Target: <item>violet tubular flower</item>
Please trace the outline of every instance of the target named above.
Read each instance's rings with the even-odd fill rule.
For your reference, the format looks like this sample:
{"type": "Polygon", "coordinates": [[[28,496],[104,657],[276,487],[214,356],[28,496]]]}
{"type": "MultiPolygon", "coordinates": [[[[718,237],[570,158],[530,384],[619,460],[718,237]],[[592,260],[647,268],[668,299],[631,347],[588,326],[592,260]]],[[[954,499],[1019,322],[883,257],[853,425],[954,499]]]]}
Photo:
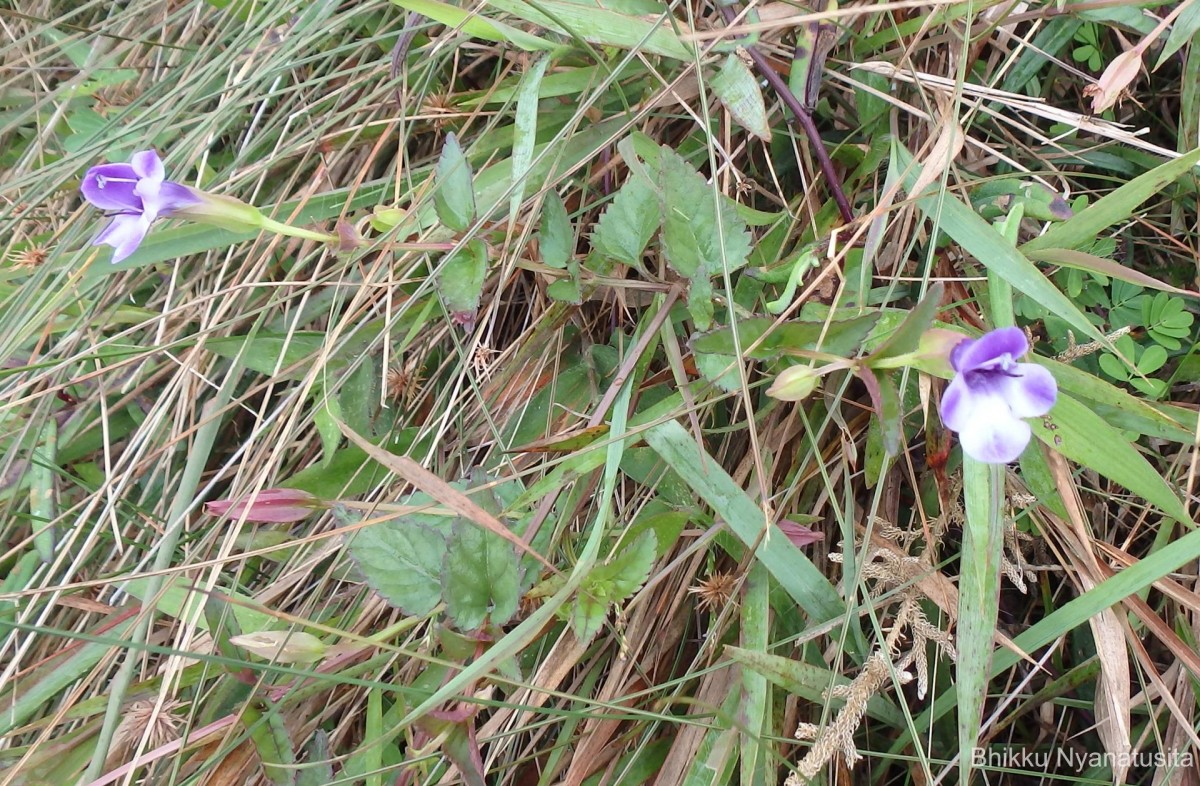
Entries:
{"type": "Polygon", "coordinates": [[[103,164],[89,169],[81,185],[82,195],[93,205],[112,214],[112,219],[93,241],[93,245],[110,245],[114,250],[112,260],[114,264],[124,260],[138,248],[155,220],[199,204],[202,198],[189,187],[165,179],[165,170],[162,161],[153,149],[134,154],[130,163],[103,164]]]}
{"type": "Polygon", "coordinates": [[[1042,416],[1049,412],[1057,399],[1057,385],[1049,371],[1041,366],[1016,361],[1029,350],[1028,339],[1019,328],[1009,327],[991,331],[978,339],[961,341],[951,352],[950,360],[956,374],[942,398],[941,415],[946,427],[958,433],[964,452],[973,459],[987,463],[1008,463],[1018,458],[1031,439],[1031,426],[1021,418],[1042,416]]]}

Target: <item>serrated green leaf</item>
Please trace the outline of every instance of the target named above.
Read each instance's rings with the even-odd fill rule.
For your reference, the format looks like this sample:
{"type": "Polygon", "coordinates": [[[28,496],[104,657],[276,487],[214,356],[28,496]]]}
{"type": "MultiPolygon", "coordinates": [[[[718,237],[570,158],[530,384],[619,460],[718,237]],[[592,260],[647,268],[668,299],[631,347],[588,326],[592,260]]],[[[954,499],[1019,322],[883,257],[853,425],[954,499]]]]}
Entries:
{"type": "Polygon", "coordinates": [[[442,591],[447,604],[447,613],[459,629],[466,630],[478,629],[486,622],[502,626],[516,613],[519,601],[521,572],[518,558],[511,544],[494,534],[471,522],[461,519],[455,524],[442,565],[442,591]]]}
{"type": "Polygon", "coordinates": [[[553,268],[562,269],[567,267],[568,260],[574,255],[574,234],[565,205],[556,191],[549,191],[543,202],[539,244],[543,264],[553,268]]]}
{"type": "Polygon", "coordinates": [[[603,622],[610,604],[619,604],[623,602],[645,583],[655,560],[657,540],[654,531],[648,529],[643,532],[616,557],[607,563],[593,569],[583,581],[571,615],[571,622],[577,637],[582,641],[590,641],[603,622]]]}
{"type": "Polygon", "coordinates": [[[646,530],[624,549],[615,559],[596,571],[612,582],[613,592],[611,599],[614,603],[623,602],[644,584],[654,563],[657,545],[656,534],[651,530],[646,530]]]}
{"type": "Polygon", "coordinates": [[[386,521],[356,531],[348,537],[347,550],[369,585],[390,603],[409,615],[422,616],[433,610],[442,599],[441,568],[448,544],[442,532],[428,526],[412,523],[412,516],[386,521]]]}
{"type": "Polygon", "coordinates": [[[748,131],[766,142],[771,142],[771,130],[767,117],[766,107],[758,81],[745,62],[734,54],[728,54],[720,70],[709,82],[713,91],[725,105],[734,119],[748,131]]]}
{"type": "Polygon", "coordinates": [[[668,147],[660,150],[656,177],[662,204],[662,247],[667,260],[673,269],[689,280],[688,307],[696,326],[705,331],[711,324],[713,311],[711,278],[726,270],[733,271],[745,265],[751,249],[749,234],[745,223],[735,210],[717,198],[709,184],[681,157],[668,147]]]}
{"type": "Polygon", "coordinates": [[[598,598],[593,594],[582,590],[573,602],[570,617],[571,626],[577,639],[582,642],[589,642],[596,635],[603,623],[607,613],[607,598],[598,598]]]}
{"type": "Polygon", "coordinates": [[[436,182],[437,186],[434,197],[435,210],[440,221],[449,228],[461,232],[468,228],[475,216],[475,198],[470,165],[454,133],[448,133],[436,170],[436,182]]]}
{"type": "Polygon", "coordinates": [[[548,286],[546,291],[548,296],[557,301],[577,305],[582,302],[582,296],[577,282],[570,279],[565,279],[553,282],[548,286]]]}
{"type": "Polygon", "coordinates": [[[599,219],[593,239],[594,246],[605,255],[615,260],[634,267],[640,267],[643,254],[651,238],[660,225],[658,198],[649,184],[637,177],[631,177],[619,190],[599,219]]]}
{"type": "Polygon", "coordinates": [[[488,262],[486,245],[482,240],[474,239],[439,267],[436,282],[437,288],[448,310],[455,314],[469,314],[473,316],[477,311],[487,273],[488,262]]]}

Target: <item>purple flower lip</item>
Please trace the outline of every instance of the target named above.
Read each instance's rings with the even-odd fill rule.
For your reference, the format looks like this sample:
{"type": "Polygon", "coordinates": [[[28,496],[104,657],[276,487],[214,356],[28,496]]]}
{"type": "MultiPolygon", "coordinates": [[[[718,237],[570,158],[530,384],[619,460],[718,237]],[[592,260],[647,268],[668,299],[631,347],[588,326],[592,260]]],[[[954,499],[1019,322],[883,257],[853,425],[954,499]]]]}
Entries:
{"type": "Polygon", "coordinates": [[[110,245],[114,250],[112,262],[117,263],[131,255],[144,239],[154,221],[160,217],[169,217],[175,212],[198,204],[202,199],[189,187],[165,179],[165,170],[162,161],[153,149],[134,153],[130,163],[117,163],[98,165],[88,170],[81,185],[81,193],[88,202],[112,215],[112,219],[93,241],[93,245],[110,245]]]}
{"type": "Polygon", "coordinates": [[[1019,458],[1032,436],[1031,427],[1022,418],[1044,416],[1053,406],[1057,397],[1057,385],[1049,371],[1041,366],[1016,361],[1029,350],[1027,337],[1019,328],[1009,327],[991,331],[978,339],[961,341],[950,353],[950,362],[956,374],[942,398],[941,415],[946,427],[958,433],[963,450],[969,456],[984,463],[1007,463],[1019,458]]]}

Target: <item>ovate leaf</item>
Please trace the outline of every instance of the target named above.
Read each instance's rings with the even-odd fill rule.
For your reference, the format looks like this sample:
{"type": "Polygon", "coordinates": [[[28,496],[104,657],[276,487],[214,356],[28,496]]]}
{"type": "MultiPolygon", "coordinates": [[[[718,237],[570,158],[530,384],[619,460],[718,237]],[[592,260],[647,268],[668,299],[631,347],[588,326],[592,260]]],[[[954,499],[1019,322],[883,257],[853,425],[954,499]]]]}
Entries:
{"type": "Polygon", "coordinates": [[[402,519],[386,521],[358,530],[349,536],[347,547],[350,554],[369,585],[390,603],[409,615],[418,616],[428,614],[442,599],[440,571],[447,548],[446,537],[436,529],[409,521],[402,519]]]}
{"type": "Polygon", "coordinates": [[[621,188],[599,219],[593,241],[596,248],[605,255],[622,263],[636,267],[640,266],[643,252],[660,224],[658,198],[649,184],[637,177],[631,177],[621,188]]]}
{"type": "Polygon", "coordinates": [[[610,605],[622,603],[646,582],[656,557],[656,536],[652,530],[646,530],[609,562],[594,569],[584,580],[571,614],[571,625],[580,641],[587,642],[597,633],[604,620],[610,605]]]}
{"type": "Polygon", "coordinates": [[[448,310],[462,320],[473,319],[477,311],[487,271],[487,248],[484,242],[477,239],[471,241],[440,266],[436,284],[448,310]]]}
{"type": "Polygon", "coordinates": [[[574,235],[566,208],[560,196],[555,191],[549,191],[543,203],[539,245],[543,263],[550,267],[561,269],[565,268],[574,251],[574,235]]]}
{"type": "Polygon", "coordinates": [[[735,120],[749,132],[766,142],[771,141],[771,130],[768,122],[765,104],[758,81],[744,61],[734,54],[729,53],[720,70],[709,82],[713,90],[725,105],[735,120]]]}
{"type": "Polygon", "coordinates": [[[498,536],[471,522],[461,519],[456,522],[443,562],[443,591],[449,615],[459,629],[470,630],[479,628],[487,621],[500,626],[509,621],[516,612],[519,600],[521,570],[513,546],[498,536]]]}
{"type": "Polygon", "coordinates": [[[475,200],[470,166],[454,133],[448,133],[437,167],[436,174],[435,209],[439,220],[448,227],[460,232],[465,231],[469,226],[475,215],[475,200]]]}
{"type": "Polygon", "coordinates": [[[681,157],[671,149],[664,147],[660,149],[657,173],[662,212],[662,247],[668,262],[674,270],[689,280],[688,308],[697,327],[703,331],[711,325],[713,311],[711,278],[726,270],[732,271],[745,265],[751,249],[749,234],[745,222],[733,208],[714,194],[712,186],[681,157]]]}

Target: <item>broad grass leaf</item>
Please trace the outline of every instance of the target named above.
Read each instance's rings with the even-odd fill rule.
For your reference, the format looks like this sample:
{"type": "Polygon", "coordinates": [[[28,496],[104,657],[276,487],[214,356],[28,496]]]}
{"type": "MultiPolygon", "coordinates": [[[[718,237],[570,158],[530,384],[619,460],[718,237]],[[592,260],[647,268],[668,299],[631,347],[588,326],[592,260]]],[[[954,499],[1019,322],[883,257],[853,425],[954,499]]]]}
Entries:
{"type": "Polygon", "coordinates": [[[509,621],[516,612],[519,603],[521,571],[518,558],[511,544],[473,523],[460,519],[455,523],[441,567],[443,595],[447,604],[447,613],[460,630],[473,630],[482,627],[486,621],[500,626],[509,621]]]}
{"type": "Polygon", "coordinates": [[[656,177],[662,205],[662,247],[668,262],[674,270],[689,280],[688,308],[697,327],[703,331],[711,325],[713,312],[711,278],[723,272],[736,270],[746,264],[751,248],[747,225],[737,213],[713,193],[713,188],[685,160],[672,150],[664,147],[660,152],[656,177]]]}
{"type": "Polygon", "coordinates": [[[644,53],[662,55],[691,63],[695,56],[694,46],[680,39],[674,30],[668,13],[649,18],[616,12],[592,3],[579,3],[568,0],[537,0],[531,3],[524,0],[489,0],[489,6],[511,14],[539,26],[589,43],[635,50],[644,53]]]}
{"type": "Polygon", "coordinates": [[[497,42],[508,42],[528,51],[546,50],[557,48],[556,44],[499,21],[488,19],[470,10],[436,0],[392,0],[393,3],[407,10],[412,11],[453,28],[458,28],[468,35],[485,40],[497,42]]]}
{"type": "Polygon", "coordinates": [[[763,511],[718,463],[697,444],[694,437],[679,423],[673,420],[650,428],[645,435],[646,441],[666,462],[716,513],[746,547],[757,543],[756,558],[760,560],[778,583],[814,621],[821,622],[833,619],[844,613],[844,604],[836,589],[805,555],[784,537],[759,538],[768,525],[763,511]]]}
{"type": "Polygon", "coordinates": [[[959,583],[959,608],[956,645],[958,653],[955,683],[959,712],[958,719],[959,752],[963,762],[971,760],[971,751],[978,743],[983,710],[991,674],[990,668],[998,609],[1004,524],[1001,507],[1004,500],[1003,467],[963,457],[963,487],[965,518],[962,552],[962,572],[959,583]]]}
{"type": "Polygon", "coordinates": [[[442,600],[441,568],[447,545],[446,536],[436,528],[412,522],[412,516],[377,523],[356,531],[348,537],[347,550],[369,585],[390,603],[409,615],[422,616],[432,611],[442,600]]]}
{"type": "MultiPolygon", "coordinates": [[[[924,195],[915,195],[918,206],[940,229],[988,268],[1005,280],[1016,290],[1028,296],[1064,320],[1081,334],[1095,340],[1104,340],[1098,330],[1060,290],[1031,262],[989,224],[964,203],[946,193],[928,192],[924,195]]],[[[906,186],[912,186],[918,175],[911,154],[898,142],[893,147],[893,165],[903,171],[906,186]]],[[[1080,217],[1055,225],[1050,231],[1061,228],[1080,217]]]]}
{"type": "MultiPolygon", "coordinates": [[[[838,673],[797,660],[750,649],[727,645],[724,650],[731,660],[766,677],[771,683],[781,688],[789,695],[794,695],[823,706],[829,702],[827,692],[831,686],[849,686],[850,679],[838,673]]],[[[866,714],[889,725],[900,727],[905,726],[905,716],[890,702],[881,695],[873,695],[867,701],[866,714]]]]}
{"type": "Polygon", "coordinates": [[[592,244],[604,255],[630,266],[640,267],[643,253],[660,224],[658,198],[651,186],[639,177],[630,177],[619,190],[598,221],[592,244]]]}
{"type": "Polygon", "coordinates": [[[1172,25],[1166,42],[1152,70],[1156,71],[1188,42],[1193,40],[1200,31],[1200,3],[1193,2],[1187,4],[1186,8],[1182,10],[1172,25]]]}
{"type": "Polygon", "coordinates": [[[756,78],[747,65],[736,54],[729,54],[723,63],[719,72],[709,80],[709,84],[714,92],[721,100],[735,120],[748,131],[765,142],[771,142],[771,130],[761,89],[756,78]]]}
{"type": "Polygon", "coordinates": [[[915,351],[918,347],[921,337],[932,324],[940,308],[944,292],[944,284],[940,281],[932,284],[923,299],[912,309],[899,326],[872,355],[870,359],[881,359],[890,358],[915,351]]]}
{"type": "Polygon", "coordinates": [[[882,315],[877,312],[842,320],[816,321],[788,321],[780,323],[773,319],[757,317],[738,321],[735,326],[721,328],[694,336],[690,343],[694,352],[715,355],[736,356],[733,331],[737,331],[738,345],[746,357],[762,360],[778,357],[789,350],[820,351],[849,358],[856,354],[882,315]]]}
{"type": "Polygon", "coordinates": [[[1187,521],[1188,517],[1180,499],[1157,470],[1114,428],[1092,409],[1069,396],[1060,396],[1048,419],[1050,424],[1046,425],[1045,419],[1034,419],[1030,421],[1034,434],[1050,447],[1075,462],[1092,469],[1160,508],[1166,514],[1180,521],[1187,521]]]}
{"type": "MultiPolygon", "coordinates": [[[[1192,443],[1195,425],[1194,418],[1191,425],[1180,424],[1159,409],[1090,373],[1056,361],[1043,360],[1039,362],[1050,371],[1058,384],[1060,391],[1086,401],[1089,409],[1098,412],[1111,426],[1181,443],[1192,443]]],[[[1103,358],[1110,356],[1102,354],[1100,362],[1104,364],[1103,358]]]]}
{"type": "Polygon", "coordinates": [[[448,133],[436,169],[436,182],[437,186],[434,196],[434,203],[437,216],[442,223],[455,231],[462,232],[468,228],[475,216],[475,198],[470,165],[454,133],[448,133]]]}
{"type": "Polygon", "coordinates": [[[509,211],[510,217],[518,216],[526,189],[526,177],[530,169],[537,135],[539,106],[539,88],[549,61],[549,56],[543,54],[522,74],[516,100],[517,104],[514,118],[512,154],[511,159],[514,184],[510,198],[509,211]]]}

